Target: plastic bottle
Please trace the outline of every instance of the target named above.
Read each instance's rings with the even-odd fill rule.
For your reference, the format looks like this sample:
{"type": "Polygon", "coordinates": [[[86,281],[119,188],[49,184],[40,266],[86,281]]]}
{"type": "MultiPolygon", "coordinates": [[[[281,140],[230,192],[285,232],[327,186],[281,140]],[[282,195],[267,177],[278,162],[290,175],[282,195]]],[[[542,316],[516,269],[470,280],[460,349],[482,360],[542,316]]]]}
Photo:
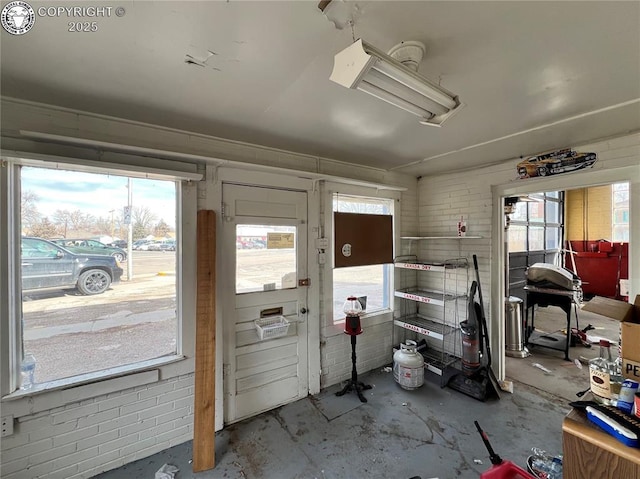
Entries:
{"type": "Polygon", "coordinates": [[[536,473],[540,477],[547,479],[549,478],[549,464],[550,464],[548,460],[540,456],[535,456],[532,460],[531,467],[536,473]]]}
{"type": "Polygon", "coordinates": [[[558,457],[554,457],[552,460],[549,472],[549,479],[562,479],[563,475],[563,469],[562,460],[558,457]]]}
{"type": "Polygon", "coordinates": [[[36,365],[36,360],[34,356],[30,353],[26,353],[21,363],[20,376],[20,389],[23,390],[30,389],[34,384],[34,377],[36,365]]]}
{"type": "Polygon", "coordinates": [[[544,479],[562,479],[562,463],[563,457],[561,454],[554,456],[539,448],[533,446],[532,450],[531,469],[534,469],[539,478],[544,479]]]}
{"type": "Polygon", "coordinates": [[[623,383],[617,404],[617,408],[621,410],[627,414],[632,414],[633,409],[634,405],[634,396],[637,391],[639,387],[639,383],[635,381],[629,379],[625,379],[623,383]]]}
{"type": "Polygon", "coordinates": [[[545,450],[540,449],[536,447],[532,447],[532,456],[531,467],[538,475],[538,477],[545,479],[549,479],[551,472],[552,456],[548,454],[545,450]]]}

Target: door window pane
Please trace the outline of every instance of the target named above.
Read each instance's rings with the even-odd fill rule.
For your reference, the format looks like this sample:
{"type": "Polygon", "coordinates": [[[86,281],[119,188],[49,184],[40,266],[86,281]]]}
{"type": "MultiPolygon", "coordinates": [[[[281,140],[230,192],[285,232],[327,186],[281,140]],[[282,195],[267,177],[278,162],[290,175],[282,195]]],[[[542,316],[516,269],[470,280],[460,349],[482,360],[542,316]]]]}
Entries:
{"type": "Polygon", "coordinates": [[[544,227],[529,227],[529,251],[544,250],[544,227]]]}
{"type": "Polygon", "coordinates": [[[508,237],[508,248],[509,252],[520,252],[527,251],[527,227],[520,225],[511,225],[507,231],[508,237]]]}
{"type": "Polygon", "coordinates": [[[560,229],[557,227],[546,227],[546,249],[558,249],[560,242],[560,237],[559,239],[560,229]]]}
{"type": "Polygon", "coordinates": [[[297,231],[295,226],[253,225],[237,225],[236,230],[236,294],[293,288],[297,288],[297,231]]]}
{"type": "Polygon", "coordinates": [[[527,221],[527,204],[529,203],[523,202],[517,202],[515,206],[514,212],[510,215],[511,221],[520,221],[522,222],[527,221]]]}
{"type": "Polygon", "coordinates": [[[545,203],[541,201],[537,201],[533,202],[528,202],[529,214],[529,222],[544,222],[544,213],[545,209],[544,207],[545,203]]]}
{"type": "Polygon", "coordinates": [[[552,201],[547,201],[545,206],[546,210],[546,223],[560,223],[560,203],[552,201]]]}
{"type": "Polygon", "coordinates": [[[178,208],[177,182],[173,181],[155,180],[45,168],[22,167],[20,171],[21,193],[21,303],[22,349],[24,357],[35,356],[35,384],[58,380],[133,364],[177,353],[178,324],[176,306],[177,287],[176,278],[176,212],[178,208]],[[153,243],[164,241],[174,246],[162,249],[135,250],[129,242],[130,233],[133,239],[153,243]]]}

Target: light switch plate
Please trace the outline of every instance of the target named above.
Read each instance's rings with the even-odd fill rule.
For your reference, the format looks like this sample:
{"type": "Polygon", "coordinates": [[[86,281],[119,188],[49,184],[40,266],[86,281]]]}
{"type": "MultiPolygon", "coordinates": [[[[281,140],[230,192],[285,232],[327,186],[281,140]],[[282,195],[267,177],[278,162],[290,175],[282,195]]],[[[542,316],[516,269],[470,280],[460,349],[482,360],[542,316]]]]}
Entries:
{"type": "Polygon", "coordinates": [[[316,249],[323,250],[327,249],[329,246],[329,242],[328,238],[316,238],[315,241],[315,245],[316,249]]]}

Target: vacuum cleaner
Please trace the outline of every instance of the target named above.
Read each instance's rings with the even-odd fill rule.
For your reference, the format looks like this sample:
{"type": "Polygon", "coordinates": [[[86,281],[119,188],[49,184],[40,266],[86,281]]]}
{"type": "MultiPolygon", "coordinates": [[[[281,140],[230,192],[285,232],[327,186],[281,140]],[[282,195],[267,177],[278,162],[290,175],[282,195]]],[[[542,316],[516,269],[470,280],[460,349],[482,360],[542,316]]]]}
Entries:
{"type": "Polygon", "coordinates": [[[473,255],[474,266],[477,280],[472,282],[470,289],[468,303],[468,315],[466,320],[460,323],[460,327],[462,339],[462,372],[452,376],[447,385],[451,388],[476,399],[482,401],[492,398],[500,399],[498,382],[491,368],[491,354],[486,320],[479,279],[479,273],[476,255],[473,255]],[[478,301],[476,301],[476,292],[478,296],[478,301]]]}

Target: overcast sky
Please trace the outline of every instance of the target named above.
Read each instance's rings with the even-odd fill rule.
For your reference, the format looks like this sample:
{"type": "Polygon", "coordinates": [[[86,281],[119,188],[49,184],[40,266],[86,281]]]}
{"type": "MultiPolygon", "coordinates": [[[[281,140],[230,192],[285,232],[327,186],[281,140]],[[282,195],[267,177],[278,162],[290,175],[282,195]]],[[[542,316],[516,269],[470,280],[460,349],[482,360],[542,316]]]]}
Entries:
{"type": "MultiPolygon", "coordinates": [[[[114,214],[116,218],[120,216],[128,201],[128,178],[119,176],[96,174],[42,168],[22,167],[22,192],[30,191],[36,194],[39,199],[37,206],[40,213],[52,219],[55,210],[80,210],[96,217],[111,218],[110,210],[117,210],[114,214]]],[[[133,207],[148,207],[157,217],[162,219],[171,227],[175,227],[175,183],[168,181],[132,178],[133,207]]]]}

